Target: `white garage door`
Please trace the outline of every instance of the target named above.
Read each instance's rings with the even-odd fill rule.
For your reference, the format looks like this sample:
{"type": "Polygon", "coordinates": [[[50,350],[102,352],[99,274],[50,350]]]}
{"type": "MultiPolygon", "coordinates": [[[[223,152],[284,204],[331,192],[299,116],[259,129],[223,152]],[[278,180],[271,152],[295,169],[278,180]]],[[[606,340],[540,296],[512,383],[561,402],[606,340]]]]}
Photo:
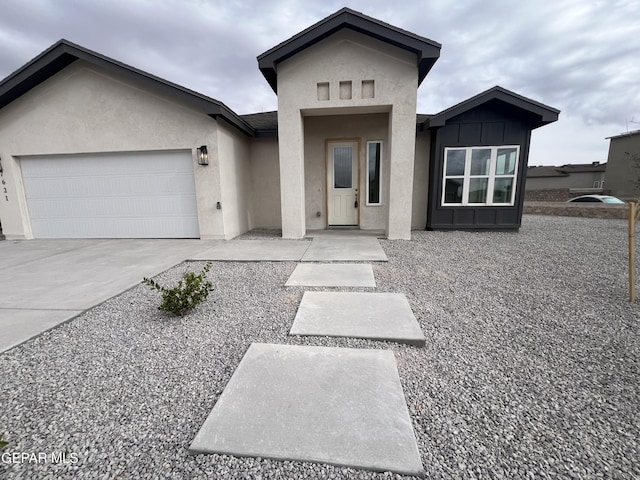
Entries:
{"type": "Polygon", "coordinates": [[[198,238],[199,232],[191,151],[172,151],[168,152],[152,152],[26,157],[21,158],[22,173],[32,231],[35,238],[198,238]]]}

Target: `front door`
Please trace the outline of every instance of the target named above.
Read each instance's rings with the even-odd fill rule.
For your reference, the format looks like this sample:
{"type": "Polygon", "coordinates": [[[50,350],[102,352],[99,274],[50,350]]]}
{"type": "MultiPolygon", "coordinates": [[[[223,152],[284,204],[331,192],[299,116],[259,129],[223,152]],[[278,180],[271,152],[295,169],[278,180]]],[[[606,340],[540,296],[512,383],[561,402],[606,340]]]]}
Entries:
{"type": "Polygon", "coordinates": [[[333,142],[328,144],[327,193],[328,205],[328,225],[358,225],[358,142],[333,142]]]}

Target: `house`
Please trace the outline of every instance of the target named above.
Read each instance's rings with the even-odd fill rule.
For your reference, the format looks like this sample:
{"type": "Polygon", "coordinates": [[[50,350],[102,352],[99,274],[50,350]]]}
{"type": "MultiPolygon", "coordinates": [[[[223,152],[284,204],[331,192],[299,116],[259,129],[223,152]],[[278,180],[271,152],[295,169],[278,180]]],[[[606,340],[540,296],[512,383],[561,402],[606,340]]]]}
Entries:
{"type": "Polygon", "coordinates": [[[278,97],[278,112],[238,115],[221,102],[159,78],[62,39],[0,83],[0,156],[4,192],[0,207],[0,219],[6,238],[112,238],[119,237],[232,238],[252,228],[281,228],[283,238],[302,238],[307,230],[341,226],[384,231],[389,238],[410,239],[411,229],[519,229],[521,219],[531,130],[557,120],[560,111],[497,86],[434,115],[416,115],[417,89],[441,54],[439,43],[344,8],[257,57],[258,67],[278,97]]]}
{"type": "Polygon", "coordinates": [[[525,200],[562,201],[566,201],[572,197],[586,194],[603,193],[605,179],[606,163],[601,163],[596,161],[588,164],[569,164],[561,166],[528,166],[527,173],[525,200]]]}
{"type": "Polygon", "coordinates": [[[607,179],[607,188],[613,196],[626,200],[637,200],[640,196],[640,130],[637,130],[606,138],[610,140],[606,173],[607,179]]]}

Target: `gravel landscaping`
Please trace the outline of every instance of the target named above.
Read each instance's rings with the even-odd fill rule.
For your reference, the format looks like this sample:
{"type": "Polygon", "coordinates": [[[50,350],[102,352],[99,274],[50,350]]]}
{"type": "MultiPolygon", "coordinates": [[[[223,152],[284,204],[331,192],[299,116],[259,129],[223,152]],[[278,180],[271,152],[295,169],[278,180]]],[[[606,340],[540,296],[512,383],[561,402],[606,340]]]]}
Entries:
{"type": "MultiPolygon", "coordinates": [[[[70,479],[325,478],[364,479],[404,477],[319,464],[212,455],[188,455],[187,449],[251,342],[393,349],[427,478],[640,478],[640,303],[629,304],[627,288],[627,230],[626,221],[561,217],[525,216],[520,233],[479,232],[414,232],[413,241],[380,241],[390,262],[373,264],[378,292],[404,292],[428,340],[424,348],[374,341],[320,337],[300,338],[287,335],[305,288],[283,286],[297,264],[290,262],[215,262],[208,276],[215,288],[208,300],[189,316],[173,319],[157,310],[159,294],[141,284],[68,322],[0,356],[0,433],[10,444],[1,453],[47,453],[47,461],[0,462],[0,479],[70,479]],[[67,464],[51,462],[51,453],[67,452],[67,464]]],[[[182,264],[155,278],[162,284],[175,283],[186,270],[199,271],[205,262],[182,264]]],[[[267,238],[269,233],[254,233],[243,238],[267,238]]],[[[373,291],[353,288],[325,289],[306,290],[373,291]]]]}

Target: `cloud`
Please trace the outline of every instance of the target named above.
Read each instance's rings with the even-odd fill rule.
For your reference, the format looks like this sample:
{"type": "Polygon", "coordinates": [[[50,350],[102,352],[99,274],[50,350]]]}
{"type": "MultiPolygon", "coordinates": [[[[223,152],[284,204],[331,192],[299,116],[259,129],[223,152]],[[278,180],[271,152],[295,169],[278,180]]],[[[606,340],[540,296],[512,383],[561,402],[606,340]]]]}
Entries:
{"type": "MultiPolygon", "coordinates": [[[[443,44],[441,57],[418,91],[418,111],[433,114],[497,84],[562,110],[561,121],[542,130],[570,128],[570,138],[592,145],[587,139],[594,135],[600,138],[622,132],[630,118],[640,122],[640,63],[636,60],[640,47],[640,2],[624,0],[599,1],[559,0],[552,2],[502,0],[453,2],[446,0],[421,0],[399,4],[381,0],[352,0],[348,7],[443,44]]],[[[62,37],[221,101],[239,113],[276,109],[277,99],[257,68],[256,56],[345,6],[336,0],[308,3],[295,0],[254,1],[226,0],[112,0],[106,1],[4,0],[0,22],[0,77],[6,76],[62,37]]],[[[562,140],[550,135],[536,135],[552,149],[552,143],[562,140]]],[[[602,148],[591,147],[590,153],[600,159],[602,148]]],[[[552,153],[544,158],[553,163],[552,153]]],[[[565,147],[556,145],[558,153],[565,147]]]]}

